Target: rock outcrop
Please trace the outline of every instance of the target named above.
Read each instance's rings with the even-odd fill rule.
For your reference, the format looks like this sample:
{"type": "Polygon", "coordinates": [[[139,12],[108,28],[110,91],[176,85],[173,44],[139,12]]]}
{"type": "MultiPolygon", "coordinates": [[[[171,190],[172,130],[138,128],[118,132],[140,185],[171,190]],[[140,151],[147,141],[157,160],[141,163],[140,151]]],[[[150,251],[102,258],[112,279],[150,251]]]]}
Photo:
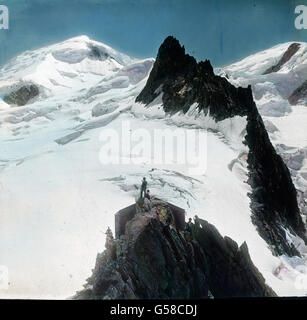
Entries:
{"type": "Polygon", "coordinates": [[[177,39],[170,36],[163,43],[160,48],[155,62],[149,78],[145,87],[136,99],[136,102],[140,102],[148,104],[161,94],[165,111],[170,112],[175,112],[180,110],[187,111],[192,104],[197,102],[199,106],[199,110],[208,110],[210,106],[210,114],[217,120],[221,120],[236,115],[243,115],[247,112],[244,99],[244,90],[235,88],[224,78],[214,75],[213,68],[209,60],[197,63],[194,58],[185,53],[184,47],[180,45],[177,39]]]}
{"type": "Polygon", "coordinates": [[[8,104],[12,105],[23,106],[27,104],[28,102],[34,98],[39,95],[39,90],[37,86],[33,84],[28,84],[30,85],[24,85],[22,86],[18,89],[9,93],[9,94],[5,96],[3,100],[8,104]]]}
{"type": "Polygon", "coordinates": [[[162,299],[177,298],[188,299],[194,298],[199,299],[212,297],[252,297],[275,296],[274,292],[265,283],[264,279],[251,261],[246,243],[240,247],[231,239],[222,237],[214,227],[205,221],[199,219],[192,227],[192,236],[187,237],[186,234],[166,225],[149,212],[137,215],[127,224],[125,235],[111,243],[107,240],[106,249],[102,254],[98,254],[95,268],[92,275],[88,280],[82,291],[76,294],[75,299],[162,299]]]}
{"type": "Polygon", "coordinates": [[[282,56],[278,62],[278,63],[272,66],[266,70],[263,74],[264,75],[276,72],[278,72],[286,62],[290,60],[295,53],[299,50],[300,46],[300,44],[298,43],[292,43],[287,49],[282,56]]]}
{"type": "Polygon", "coordinates": [[[213,296],[216,297],[265,297],[276,296],[271,288],[265,285],[265,281],[262,275],[254,265],[251,260],[246,242],[239,247],[235,241],[228,237],[222,237],[214,226],[203,220],[199,219],[194,228],[194,237],[199,244],[206,258],[208,275],[207,276],[208,285],[213,296]]]}
{"type": "MultiPolygon", "coordinates": [[[[215,75],[209,60],[197,63],[195,59],[185,53],[184,47],[179,44],[178,40],[169,36],[160,47],[156,60],[146,85],[135,101],[148,105],[159,96],[162,96],[163,107],[166,112],[176,112],[180,110],[186,112],[193,103],[197,103],[199,111],[210,112],[210,116],[218,121],[235,116],[247,116],[247,122],[245,142],[249,149],[248,162],[249,177],[248,182],[252,189],[250,196],[251,200],[252,220],[257,227],[260,235],[265,239],[270,246],[274,254],[300,255],[298,251],[287,241],[284,227],[297,234],[305,240],[305,227],[302,221],[297,201],[296,191],[287,167],[272,145],[262,119],[253,100],[251,87],[246,88],[236,87],[229,83],[226,78],[215,75]]],[[[294,45],[289,49],[289,53],[282,61],[294,54],[298,47],[294,45]]]]}
{"type": "Polygon", "coordinates": [[[307,106],[307,80],[305,80],[304,83],[293,92],[288,99],[288,100],[291,105],[295,105],[301,102],[305,102],[305,106],[307,106]]]}
{"type": "Polygon", "coordinates": [[[102,61],[110,57],[106,52],[101,51],[98,47],[93,45],[89,45],[90,52],[89,54],[89,58],[95,60],[100,60],[102,61]]]}

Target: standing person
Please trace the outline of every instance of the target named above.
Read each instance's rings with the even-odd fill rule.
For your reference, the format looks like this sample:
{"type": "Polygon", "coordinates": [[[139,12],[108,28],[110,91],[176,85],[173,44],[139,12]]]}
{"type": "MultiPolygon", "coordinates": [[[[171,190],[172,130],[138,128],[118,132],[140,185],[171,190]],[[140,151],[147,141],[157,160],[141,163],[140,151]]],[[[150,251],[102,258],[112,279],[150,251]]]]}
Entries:
{"type": "Polygon", "coordinates": [[[193,225],[192,220],[190,217],[188,223],[185,223],[185,227],[184,232],[185,240],[189,242],[192,241],[193,229],[193,225]]]}
{"type": "Polygon", "coordinates": [[[188,223],[186,223],[185,228],[186,231],[192,233],[192,229],[193,223],[192,222],[192,218],[189,218],[188,223]]]}
{"type": "Polygon", "coordinates": [[[146,195],[147,185],[147,181],[145,177],[144,177],[142,182],[141,189],[141,198],[142,198],[146,195]]]}

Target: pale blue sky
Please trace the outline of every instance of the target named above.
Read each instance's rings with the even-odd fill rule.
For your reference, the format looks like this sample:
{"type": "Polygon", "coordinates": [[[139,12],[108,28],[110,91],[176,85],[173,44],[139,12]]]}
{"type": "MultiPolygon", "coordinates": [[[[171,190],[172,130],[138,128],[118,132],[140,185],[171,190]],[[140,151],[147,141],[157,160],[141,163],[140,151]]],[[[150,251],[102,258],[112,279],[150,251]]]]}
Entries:
{"type": "Polygon", "coordinates": [[[242,58],[249,54],[272,46],[282,42],[293,41],[307,41],[307,30],[298,31],[294,27],[294,7],[307,0],[152,0],[0,0],[0,4],[8,6],[10,13],[10,30],[0,30],[0,65],[13,56],[21,52],[53,43],[78,35],[85,34],[135,57],[155,57],[159,46],[166,36],[173,35],[186,47],[187,51],[198,59],[209,58],[215,66],[225,64],[242,58]]]}

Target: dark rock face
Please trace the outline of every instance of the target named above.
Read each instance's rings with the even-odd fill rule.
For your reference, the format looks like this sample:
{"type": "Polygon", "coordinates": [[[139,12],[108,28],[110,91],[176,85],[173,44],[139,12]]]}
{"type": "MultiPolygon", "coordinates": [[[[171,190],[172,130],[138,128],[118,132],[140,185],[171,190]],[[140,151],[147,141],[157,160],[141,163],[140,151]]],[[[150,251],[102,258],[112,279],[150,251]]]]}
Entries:
{"type": "Polygon", "coordinates": [[[265,285],[265,281],[262,275],[253,264],[250,257],[247,245],[245,242],[239,247],[235,241],[228,237],[223,238],[214,226],[203,220],[199,219],[201,227],[195,226],[195,238],[204,252],[206,258],[208,269],[208,274],[207,278],[209,287],[211,292],[214,297],[254,297],[261,296],[263,297],[276,296],[272,289],[265,285]]]}
{"type": "MultiPolygon", "coordinates": [[[[210,116],[218,121],[235,116],[247,116],[247,123],[245,142],[249,148],[248,161],[249,177],[248,182],[252,188],[251,197],[252,221],[257,227],[259,233],[269,244],[274,254],[278,255],[286,253],[291,256],[299,254],[297,250],[287,242],[285,232],[283,228],[287,228],[296,233],[305,240],[305,227],[301,218],[297,202],[296,190],[292,182],[289,170],[275,150],[271,143],[262,119],[253,100],[251,88],[235,87],[224,78],[215,75],[209,61],[197,63],[193,58],[185,54],[184,47],[181,47],[178,41],[172,37],[168,37],[159,50],[157,58],[147,83],[145,87],[135,101],[149,104],[161,93],[164,111],[171,112],[181,110],[185,113],[194,102],[198,103],[199,110],[210,111],[210,116]]],[[[294,48],[298,50],[297,46],[292,45],[290,52],[294,54],[294,48]]]]}
{"type": "Polygon", "coordinates": [[[20,88],[17,90],[12,92],[5,96],[3,100],[7,103],[13,105],[22,106],[26,105],[29,101],[39,95],[39,91],[38,87],[32,84],[30,85],[25,85],[20,88]]]}
{"type": "Polygon", "coordinates": [[[199,252],[200,248],[187,243],[180,234],[163,226],[161,222],[153,218],[146,216],[139,215],[127,224],[126,235],[119,240],[116,260],[110,259],[110,252],[106,251],[98,257],[95,270],[92,277],[88,283],[92,285],[92,289],[88,298],[115,299],[134,299],[177,298],[204,298],[208,296],[208,288],[206,283],[204,270],[205,266],[204,257],[200,254],[197,261],[194,255],[199,252]]]}
{"type": "Polygon", "coordinates": [[[293,92],[288,99],[288,100],[291,105],[295,105],[299,103],[300,101],[305,100],[307,101],[307,80],[305,80],[304,83],[293,92]]]}
{"type": "Polygon", "coordinates": [[[239,297],[262,296],[275,296],[274,292],[265,285],[265,281],[251,262],[246,244],[239,248],[235,242],[227,238],[223,239],[213,226],[204,221],[200,221],[202,227],[198,224],[194,226],[194,238],[186,240],[183,232],[179,232],[164,225],[157,219],[148,215],[138,215],[127,224],[125,236],[115,241],[113,249],[109,247],[104,253],[98,255],[95,269],[84,290],[76,294],[75,299],[159,299],[180,298],[184,299],[197,298],[209,298],[209,291],[216,297],[239,297]]]}
{"type": "Polygon", "coordinates": [[[267,69],[263,74],[264,75],[269,74],[274,72],[278,72],[286,62],[290,60],[293,55],[299,50],[300,46],[300,44],[298,43],[292,43],[288,48],[276,65],[273,66],[267,69]]]}
{"type": "Polygon", "coordinates": [[[249,177],[248,182],[253,189],[250,195],[251,201],[251,208],[253,213],[252,220],[257,225],[260,235],[268,242],[275,253],[279,255],[286,253],[290,256],[296,255],[300,255],[296,249],[287,242],[285,232],[282,227],[288,228],[294,233],[296,233],[305,240],[305,227],[302,221],[298,207],[296,190],[293,184],[289,170],[272,145],[262,119],[257,110],[255,104],[252,100],[252,96],[250,91],[250,102],[254,106],[248,114],[247,129],[247,134],[245,138],[245,142],[249,148],[248,161],[249,177]]]}
{"type": "Polygon", "coordinates": [[[102,50],[99,50],[99,48],[93,45],[89,45],[90,52],[89,57],[90,59],[97,60],[102,60],[102,61],[108,58],[110,56],[106,53],[100,51],[102,50]]]}

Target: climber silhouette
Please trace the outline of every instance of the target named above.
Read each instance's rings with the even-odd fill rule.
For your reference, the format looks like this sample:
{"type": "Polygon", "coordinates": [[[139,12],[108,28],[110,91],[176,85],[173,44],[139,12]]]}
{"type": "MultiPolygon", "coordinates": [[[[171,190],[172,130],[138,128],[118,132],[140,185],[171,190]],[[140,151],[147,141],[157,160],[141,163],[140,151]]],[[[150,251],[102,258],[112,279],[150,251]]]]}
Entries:
{"type": "Polygon", "coordinates": [[[141,190],[141,198],[145,197],[146,193],[147,185],[147,181],[145,177],[144,177],[142,181],[141,190]]]}

